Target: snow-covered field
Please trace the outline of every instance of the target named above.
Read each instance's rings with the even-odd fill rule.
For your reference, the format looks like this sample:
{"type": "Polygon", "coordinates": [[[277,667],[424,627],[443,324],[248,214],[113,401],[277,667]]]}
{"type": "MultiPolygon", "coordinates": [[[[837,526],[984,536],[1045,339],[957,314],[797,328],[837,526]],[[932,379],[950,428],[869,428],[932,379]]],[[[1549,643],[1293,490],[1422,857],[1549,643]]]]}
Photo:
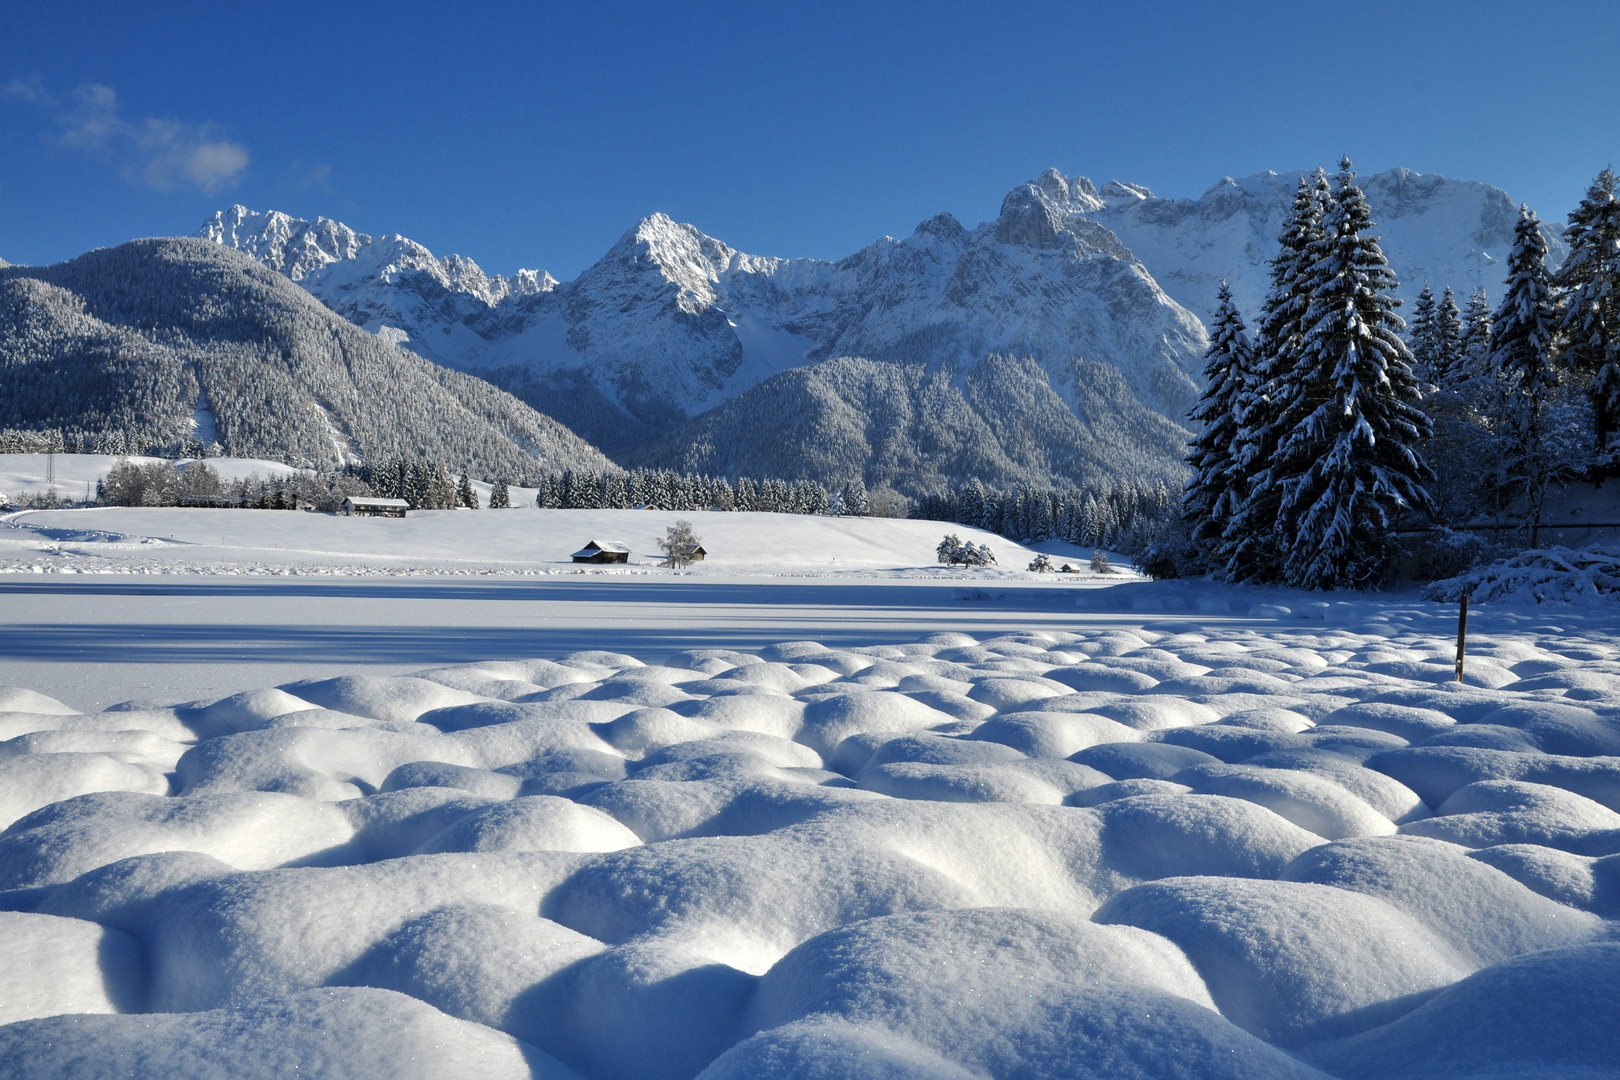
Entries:
{"type": "MultiPolygon", "coordinates": [[[[415,510],[402,520],[287,511],[101,507],[17,512],[0,516],[0,572],[160,573],[449,574],[663,574],[657,542],[678,519],[690,521],[709,555],[686,572],[699,577],[848,575],[874,572],[883,577],[1032,580],[1026,569],[1035,551],[982,531],[939,522],[754,513],[603,510],[537,510],[531,507],[499,510],[415,510]],[[935,548],[947,531],[993,548],[998,567],[950,571],[935,563],[935,548]],[[624,542],[633,552],[629,565],[580,566],[569,557],[591,540],[624,542]]],[[[1058,566],[1067,561],[1082,571],[1066,580],[1091,579],[1088,550],[1042,543],[1058,566]]],[[[1127,560],[1113,556],[1123,576],[1132,577],[1127,560]]]]}
{"type": "Polygon", "coordinates": [[[713,556],[687,576],[638,565],[580,577],[558,560],[586,539],[621,539],[646,552],[670,515],[529,509],[362,522],[277,512],[123,510],[27,513],[0,531],[29,572],[1,578],[0,786],[0,1075],[38,1077],[1098,1077],[1613,1077],[1620,1063],[1620,613],[1606,608],[1475,608],[1466,685],[1451,679],[1455,608],[1411,599],[1319,596],[1172,582],[1037,579],[994,537],[1004,570],[989,575],[927,567],[938,524],[689,514],[713,556]],[[365,581],[332,573],[354,565],[437,576],[365,581]],[[113,668],[144,700],[119,708],[100,668],[113,668]],[[215,666],[238,679],[194,701],[215,666]],[[91,567],[142,576],[45,573],[91,567]],[[259,566],[263,581],[218,572],[259,566]]]}

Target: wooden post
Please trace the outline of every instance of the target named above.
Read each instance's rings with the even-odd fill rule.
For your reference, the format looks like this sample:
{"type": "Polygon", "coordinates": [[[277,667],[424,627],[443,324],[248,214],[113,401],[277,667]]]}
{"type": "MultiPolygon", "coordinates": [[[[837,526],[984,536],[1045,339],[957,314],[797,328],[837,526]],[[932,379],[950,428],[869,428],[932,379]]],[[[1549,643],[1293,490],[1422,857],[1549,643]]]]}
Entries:
{"type": "Polygon", "coordinates": [[[1464,664],[1468,611],[1470,598],[1470,594],[1464,593],[1461,598],[1459,617],[1456,658],[1455,667],[1456,678],[1459,683],[1463,682],[1464,676],[1464,664]]]}

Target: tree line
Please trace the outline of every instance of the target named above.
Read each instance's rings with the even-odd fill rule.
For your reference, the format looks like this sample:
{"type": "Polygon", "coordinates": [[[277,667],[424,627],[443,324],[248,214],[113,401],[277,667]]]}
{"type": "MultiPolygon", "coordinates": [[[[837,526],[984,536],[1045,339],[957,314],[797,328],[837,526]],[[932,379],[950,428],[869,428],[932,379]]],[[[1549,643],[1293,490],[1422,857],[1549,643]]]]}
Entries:
{"type": "Polygon", "coordinates": [[[910,517],[951,522],[974,527],[1020,541],[1056,539],[1081,546],[1104,546],[1133,553],[1162,538],[1178,512],[1170,488],[1161,480],[1107,480],[1086,488],[1044,489],[1018,485],[1005,489],[989,488],[975,478],[959,488],[947,488],[915,500],[910,517]]]}

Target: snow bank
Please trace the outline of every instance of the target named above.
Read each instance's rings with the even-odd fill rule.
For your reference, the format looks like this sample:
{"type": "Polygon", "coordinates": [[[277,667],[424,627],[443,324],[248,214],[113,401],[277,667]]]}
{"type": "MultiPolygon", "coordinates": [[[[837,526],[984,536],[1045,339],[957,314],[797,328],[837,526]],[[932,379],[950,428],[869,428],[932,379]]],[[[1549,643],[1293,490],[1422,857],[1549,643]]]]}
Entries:
{"type": "Polygon", "coordinates": [[[718,1077],[1318,1077],[1564,1075],[1611,1070],[1617,1048],[1615,919],[1620,904],[1620,669],[1605,623],[1487,624],[1476,644],[1494,674],[1462,688],[1430,677],[1450,646],[1431,624],[1370,607],[1301,623],[1169,623],[835,649],[801,640],[759,650],[689,649],[659,665],[605,651],[299,682],[210,700],[82,714],[20,687],[0,691],[0,849],[0,1073],[36,1076],[192,1075],[718,1077]]]}

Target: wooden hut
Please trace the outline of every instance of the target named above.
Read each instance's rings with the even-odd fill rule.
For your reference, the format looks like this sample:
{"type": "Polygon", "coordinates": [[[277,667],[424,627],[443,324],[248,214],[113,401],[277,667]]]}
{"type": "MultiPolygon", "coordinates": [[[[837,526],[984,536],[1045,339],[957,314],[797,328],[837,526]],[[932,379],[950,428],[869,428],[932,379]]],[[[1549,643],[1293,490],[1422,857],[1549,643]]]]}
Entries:
{"type": "Polygon", "coordinates": [[[572,561],[578,563],[627,563],[630,550],[624,545],[610,542],[602,543],[593,540],[571,555],[572,561]]]}
{"type": "Polygon", "coordinates": [[[342,504],[342,512],[347,516],[376,516],[398,518],[406,518],[409,505],[406,500],[356,497],[347,497],[342,504]]]}

